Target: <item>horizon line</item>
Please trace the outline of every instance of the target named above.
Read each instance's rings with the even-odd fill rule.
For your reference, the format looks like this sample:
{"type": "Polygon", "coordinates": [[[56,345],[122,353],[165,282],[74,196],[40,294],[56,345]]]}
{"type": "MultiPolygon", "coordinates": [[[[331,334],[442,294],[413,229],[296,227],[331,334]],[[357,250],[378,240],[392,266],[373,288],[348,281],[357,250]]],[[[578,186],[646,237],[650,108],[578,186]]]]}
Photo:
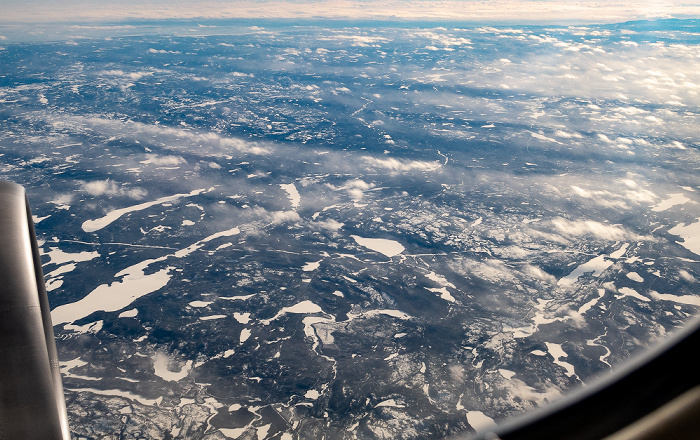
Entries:
{"type": "Polygon", "coordinates": [[[372,1],[350,0],[275,0],[254,2],[242,0],[210,0],[186,2],[155,0],[144,2],[137,0],[123,0],[117,3],[85,5],[85,0],[66,0],[62,1],[40,0],[29,5],[17,3],[13,0],[0,0],[3,11],[0,25],[107,23],[136,23],[143,21],[253,20],[351,21],[412,23],[427,22],[443,22],[523,24],[610,24],[634,21],[668,19],[700,19],[700,4],[689,4],[679,0],[674,4],[670,2],[638,2],[634,0],[620,0],[607,7],[595,1],[583,0],[572,1],[560,0],[494,0],[480,1],[458,0],[376,0],[372,1]]]}

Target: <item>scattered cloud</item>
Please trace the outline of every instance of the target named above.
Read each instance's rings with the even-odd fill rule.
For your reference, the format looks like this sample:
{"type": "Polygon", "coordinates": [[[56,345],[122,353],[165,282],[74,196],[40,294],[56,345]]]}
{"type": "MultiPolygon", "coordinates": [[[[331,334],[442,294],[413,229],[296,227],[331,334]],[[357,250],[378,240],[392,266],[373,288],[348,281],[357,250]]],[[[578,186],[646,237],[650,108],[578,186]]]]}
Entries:
{"type": "Polygon", "coordinates": [[[337,221],[333,219],[327,219],[327,220],[312,222],[311,225],[312,227],[325,230],[336,231],[340,230],[345,224],[337,221]]]}
{"type": "Polygon", "coordinates": [[[557,283],[557,279],[552,275],[535,266],[528,264],[524,266],[523,271],[527,274],[535,278],[545,282],[553,285],[557,283]]]}
{"type": "Polygon", "coordinates": [[[171,166],[175,166],[186,163],[185,159],[179,156],[175,156],[171,155],[161,156],[153,154],[148,154],[146,160],[140,161],[140,163],[145,164],[151,164],[159,166],[165,166],[169,167],[171,166]]]}
{"type": "Polygon", "coordinates": [[[147,191],[141,188],[131,188],[129,189],[121,187],[114,181],[108,179],[106,180],[100,180],[81,183],[81,189],[90,195],[95,197],[104,195],[113,196],[126,196],[135,200],[143,199],[147,195],[147,191]]]}
{"type": "Polygon", "coordinates": [[[432,162],[424,161],[402,160],[391,158],[384,159],[370,156],[363,156],[361,159],[370,167],[385,169],[394,172],[421,171],[432,171],[441,167],[441,165],[438,161],[432,162]]]}
{"type": "Polygon", "coordinates": [[[156,54],[179,54],[182,52],[176,51],[171,51],[160,49],[149,48],[148,51],[149,53],[156,54]]]}
{"type": "Polygon", "coordinates": [[[300,222],[301,218],[299,214],[295,211],[275,211],[268,213],[271,223],[276,225],[279,224],[291,222],[300,222]]]}
{"type": "Polygon", "coordinates": [[[557,218],[550,222],[556,231],[562,235],[570,237],[593,236],[605,240],[616,241],[638,237],[637,235],[620,226],[608,224],[590,220],[582,220],[570,221],[563,218],[557,218]]]}
{"type": "Polygon", "coordinates": [[[193,152],[193,146],[198,147],[195,153],[206,156],[220,156],[234,152],[264,155],[272,153],[272,146],[261,142],[244,140],[232,137],[224,136],[214,132],[208,132],[196,131],[186,128],[173,127],[129,121],[124,121],[103,117],[94,116],[58,115],[47,113],[46,116],[56,128],[66,127],[75,130],[80,128],[96,130],[108,136],[138,140],[161,141],[165,149],[193,152]]]}
{"type": "Polygon", "coordinates": [[[106,70],[99,72],[103,75],[110,76],[122,77],[127,78],[131,80],[138,80],[144,77],[151,76],[155,73],[152,71],[144,71],[130,72],[126,72],[120,69],[114,70],[106,70]]]}
{"type": "Polygon", "coordinates": [[[57,209],[66,209],[66,210],[70,208],[70,204],[73,200],[73,194],[57,194],[51,202],[55,205],[57,209]]]}
{"type": "Polygon", "coordinates": [[[491,259],[480,261],[465,259],[450,263],[451,268],[456,272],[468,277],[475,277],[479,279],[488,281],[495,284],[506,283],[514,283],[519,284],[512,271],[502,260],[491,259]]]}

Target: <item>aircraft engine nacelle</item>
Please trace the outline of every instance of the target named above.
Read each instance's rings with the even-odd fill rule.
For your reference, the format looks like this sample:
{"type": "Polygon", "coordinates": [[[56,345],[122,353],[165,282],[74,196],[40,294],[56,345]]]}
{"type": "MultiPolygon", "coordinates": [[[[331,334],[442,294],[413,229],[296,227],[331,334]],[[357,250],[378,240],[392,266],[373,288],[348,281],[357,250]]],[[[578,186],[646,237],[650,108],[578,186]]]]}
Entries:
{"type": "Polygon", "coordinates": [[[15,439],[70,439],[65,402],[48,302],[32,218],[24,189],[20,185],[0,180],[0,438],[15,439]]]}

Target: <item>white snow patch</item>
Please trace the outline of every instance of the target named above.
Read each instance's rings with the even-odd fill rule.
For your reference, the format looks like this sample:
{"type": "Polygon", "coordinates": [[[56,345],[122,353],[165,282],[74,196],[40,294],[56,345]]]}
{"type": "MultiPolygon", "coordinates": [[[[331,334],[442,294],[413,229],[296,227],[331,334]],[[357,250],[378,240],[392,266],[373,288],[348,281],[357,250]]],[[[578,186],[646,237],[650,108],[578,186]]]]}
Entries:
{"type": "Polygon", "coordinates": [[[560,359],[568,357],[568,356],[562,348],[560,344],[545,342],[548,349],[550,355],[552,355],[554,359],[554,363],[563,367],[566,371],[566,375],[570,377],[572,376],[576,376],[574,368],[572,364],[563,361],[560,359]]]}
{"type": "Polygon", "coordinates": [[[624,243],[618,250],[613,252],[609,254],[609,257],[612,258],[617,259],[622,257],[626,252],[629,246],[629,244],[628,243],[624,243]]]}
{"type": "Polygon", "coordinates": [[[467,411],[466,415],[467,421],[472,428],[478,432],[483,430],[495,428],[496,424],[493,419],[487,416],[481,411],[467,411]]]}
{"type": "Polygon", "coordinates": [[[447,287],[437,288],[427,288],[426,286],[426,289],[432,292],[439,293],[441,294],[440,297],[445,300],[451,302],[456,302],[455,298],[453,297],[447,289],[447,287]]]}
{"type": "Polygon", "coordinates": [[[221,314],[217,314],[219,315],[213,315],[203,316],[199,317],[199,320],[205,321],[212,320],[216,320],[225,318],[228,316],[221,314]]]}
{"type": "Polygon", "coordinates": [[[681,223],[668,231],[670,234],[678,235],[683,238],[683,242],[677,242],[687,249],[700,256],[700,217],[697,222],[686,225],[681,223]]]}
{"type": "Polygon", "coordinates": [[[590,310],[604,295],[605,293],[605,289],[598,289],[599,296],[589,301],[580,307],[578,311],[578,314],[583,314],[590,310]]]}
{"type": "Polygon", "coordinates": [[[106,390],[91,388],[66,388],[72,391],[79,392],[87,392],[100,395],[112,396],[116,396],[124,398],[138,402],[143,405],[147,406],[160,405],[164,397],[159,397],[156,399],[148,399],[125,391],[114,389],[110,389],[106,390]]]}
{"type": "Polygon", "coordinates": [[[244,426],[246,427],[238,428],[218,428],[218,429],[225,437],[233,439],[237,439],[241,437],[248,430],[248,426],[244,426]]]}
{"type": "Polygon", "coordinates": [[[388,257],[392,257],[402,253],[405,249],[400,243],[394,240],[377,238],[366,238],[355,235],[350,235],[359,245],[383,254],[388,257]]]}
{"type": "Polygon", "coordinates": [[[303,314],[318,313],[323,311],[319,306],[308,300],[307,300],[296,304],[296,305],[289,307],[283,308],[281,313],[288,313],[303,314]]]}
{"type": "Polygon", "coordinates": [[[275,320],[287,313],[300,314],[304,314],[323,313],[322,308],[311,301],[306,300],[289,307],[286,307],[281,310],[272,318],[268,320],[261,320],[262,325],[269,325],[270,322],[275,320]]]}
{"type": "Polygon", "coordinates": [[[305,264],[302,268],[302,271],[313,271],[317,269],[319,267],[322,260],[319,260],[315,262],[309,262],[305,264]]]}
{"type": "Polygon", "coordinates": [[[606,259],[607,255],[600,255],[592,259],[587,262],[580,265],[568,275],[560,279],[557,284],[561,286],[570,286],[577,282],[579,277],[587,273],[591,273],[591,275],[596,277],[612,265],[613,261],[606,259]]]}
{"type": "Polygon", "coordinates": [[[102,379],[99,378],[71,373],[72,368],[81,367],[88,364],[80,358],[76,358],[69,361],[63,362],[60,363],[60,367],[61,373],[64,378],[67,377],[76,378],[86,380],[93,380],[97,381],[102,379]]]}
{"type": "Polygon", "coordinates": [[[250,294],[248,295],[244,295],[229,297],[219,297],[219,299],[228,300],[239,300],[243,301],[248,299],[256,295],[257,294],[250,294]]]}
{"type": "Polygon", "coordinates": [[[244,325],[249,323],[250,321],[250,313],[242,313],[234,312],[234,319],[236,319],[239,323],[244,324],[244,325]]]}
{"type": "Polygon", "coordinates": [[[154,367],[154,374],[162,378],[167,381],[172,381],[176,382],[186,377],[191,370],[193,361],[189,359],[181,368],[176,371],[171,370],[170,366],[172,362],[171,358],[163,352],[157,352],[152,359],[154,367]]]}
{"type": "Polygon", "coordinates": [[[674,206],[684,204],[692,201],[682,193],[676,193],[674,194],[670,194],[668,199],[662,201],[650,209],[655,212],[659,212],[664,211],[674,206]]]}
{"type": "Polygon", "coordinates": [[[313,400],[317,400],[320,395],[320,393],[316,390],[308,390],[305,394],[305,398],[307,398],[313,400]]]}
{"type": "Polygon", "coordinates": [[[538,297],[536,300],[538,304],[534,307],[538,310],[532,319],[533,323],[525,326],[516,328],[508,326],[503,327],[503,331],[512,331],[515,338],[522,338],[530,336],[536,332],[540,325],[546,324],[567,319],[568,318],[559,317],[549,318],[545,316],[548,313],[546,312],[547,304],[553,300],[545,300],[538,297]]]}
{"type": "Polygon", "coordinates": [[[50,217],[52,215],[49,215],[41,217],[34,215],[33,214],[32,218],[35,224],[37,224],[46,219],[50,217]]]}
{"type": "Polygon", "coordinates": [[[235,354],[235,350],[231,349],[227,350],[221,355],[221,357],[226,358],[227,358],[235,354]]]}
{"type": "Polygon", "coordinates": [[[333,344],[335,342],[332,334],[333,328],[327,325],[321,325],[316,328],[315,324],[330,324],[334,323],[334,318],[328,318],[313,316],[307,316],[301,321],[304,325],[304,332],[306,336],[314,339],[313,350],[315,351],[319,340],[325,345],[333,344]]]}
{"type": "Polygon", "coordinates": [[[99,286],[81,300],[57,307],[51,313],[54,325],[71,322],[100,310],[109,312],[123,309],[140,297],[152,293],[165,286],[171,278],[170,272],[176,268],[170,266],[153,273],[145,274],[145,270],[152,264],[163,261],[169,258],[182,258],[201,248],[205,243],[220,237],[235,235],[240,233],[239,227],[234,228],[213,234],[191,245],[172,254],[158,258],[146,260],[131,266],[115,274],[115,279],[122,278],[121,280],[99,286]]]}
{"type": "Polygon", "coordinates": [[[395,399],[388,399],[377,404],[375,407],[390,407],[401,408],[405,408],[405,405],[397,403],[395,399]]]}
{"type": "Polygon", "coordinates": [[[405,313],[398,310],[388,309],[377,309],[354,314],[356,313],[349,312],[347,315],[350,320],[358,318],[368,318],[373,317],[379,315],[384,315],[393,317],[404,320],[408,320],[411,319],[411,316],[405,313]]]}
{"type": "Polygon", "coordinates": [[[118,317],[121,318],[126,318],[133,317],[137,316],[138,312],[138,309],[135,308],[121,313],[120,313],[118,317]]]}
{"type": "MultiPolygon", "coordinates": [[[[203,239],[194,244],[198,246],[194,249],[198,249],[204,243],[217,239],[217,238],[234,236],[240,234],[240,229],[237,227],[233,227],[233,228],[226,230],[213,234],[203,239]]],[[[189,251],[193,245],[185,249],[185,250],[189,251]]],[[[188,256],[191,251],[184,254],[188,256]]],[[[175,255],[178,256],[177,252],[175,255]]]]}
{"type": "Polygon", "coordinates": [[[498,369],[499,373],[506,379],[510,379],[517,374],[513,371],[505,369],[498,369]]]}
{"type": "Polygon", "coordinates": [[[63,281],[62,279],[58,279],[48,280],[48,278],[45,284],[46,290],[49,292],[58,288],[62,286],[63,285],[63,281]]]}
{"type": "Polygon", "coordinates": [[[617,295],[616,298],[619,299],[629,296],[637,299],[643,301],[647,302],[651,300],[650,299],[640,294],[635,290],[631,288],[627,287],[623,287],[618,289],[618,291],[623,295],[617,295]]]}
{"type": "MultiPolygon", "coordinates": [[[[77,266],[73,262],[68,264],[64,264],[60,266],[56,269],[46,274],[45,277],[47,280],[51,280],[53,278],[59,277],[64,274],[73,271],[77,266]]],[[[61,278],[54,280],[51,281],[57,281],[61,278]]]]}
{"type": "Polygon", "coordinates": [[[102,329],[103,325],[103,319],[98,321],[89,323],[80,326],[69,324],[64,327],[65,330],[70,330],[79,333],[97,333],[102,329]]]}
{"type": "Polygon", "coordinates": [[[69,253],[53,247],[46,252],[41,252],[41,254],[49,256],[50,260],[47,264],[51,263],[59,265],[67,263],[74,263],[88,261],[101,256],[97,251],[89,252],[69,253]]]}
{"type": "Polygon", "coordinates": [[[290,201],[293,209],[297,209],[299,207],[301,199],[300,195],[296,187],[292,182],[288,184],[281,184],[279,185],[283,190],[287,192],[290,201]]]}
{"type": "Polygon", "coordinates": [[[240,338],[239,336],[240,343],[244,343],[250,337],[252,332],[251,331],[250,329],[245,328],[241,331],[240,338]]]}
{"type": "Polygon", "coordinates": [[[433,281],[442,286],[449,287],[456,289],[455,285],[447,281],[445,277],[441,275],[437,274],[433,272],[430,272],[424,276],[432,281],[433,281]]]}
{"type": "Polygon", "coordinates": [[[195,196],[205,191],[205,189],[198,189],[185,194],[177,194],[160,198],[153,201],[143,203],[119,209],[112,211],[103,217],[95,220],[86,220],[82,225],[82,229],[86,232],[95,232],[107,226],[118,219],[122,216],[128,213],[143,210],[153,206],[169,202],[175,201],[181,198],[195,196]]]}
{"type": "Polygon", "coordinates": [[[607,365],[611,368],[613,367],[610,364],[606,359],[610,356],[611,352],[608,347],[598,342],[601,338],[607,334],[607,332],[603,335],[599,336],[595,339],[587,340],[586,343],[589,346],[594,346],[601,347],[605,349],[606,353],[600,356],[599,357],[599,361],[607,365]]]}
{"type": "Polygon", "coordinates": [[[208,305],[213,303],[213,301],[193,301],[188,303],[190,307],[200,308],[208,306],[208,305]]]}
{"type": "Polygon", "coordinates": [[[631,280],[638,282],[644,282],[644,279],[638,273],[634,272],[630,272],[626,274],[626,277],[630,279],[631,280]]]}
{"type": "Polygon", "coordinates": [[[256,428],[258,440],[262,440],[266,438],[269,430],[271,426],[271,424],[270,424],[262,426],[256,428]]]}
{"type": "Polygon", "coordinates": [[[677,303],[698,306],[700,306],[700,296],[690,295],[681,295],[681,296],[670,294],[662,294],[655,291],[650,291],[649,294],[652,298],[659,300],[671,301],[677,303]]]}
{"type": "Polygon", "coordinates": [[[84,298],[76,302],[62,305],[54,309],[51,314],[54,325],[71,322],[101,310],[109,312],[120,310],[126,307],[138,298],[153,292],[165,286],[169,281],[171,277],[169,273],[172,267],[168,267],[147,275],[144,271],[151,264],[164,258],[144,260],[117,273],[114,278],[123,277],[120,281],[101,285],[96,288],[84,298]]]}

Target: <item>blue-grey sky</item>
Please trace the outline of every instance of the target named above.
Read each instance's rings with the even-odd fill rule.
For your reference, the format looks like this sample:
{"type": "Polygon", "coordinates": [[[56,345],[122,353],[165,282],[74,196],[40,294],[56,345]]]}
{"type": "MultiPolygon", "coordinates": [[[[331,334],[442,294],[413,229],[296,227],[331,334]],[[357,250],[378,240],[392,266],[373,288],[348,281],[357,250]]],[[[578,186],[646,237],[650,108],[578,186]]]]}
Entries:
{"type": "Polygon", "coordinates": [[[0,22],[93,21],[118,21],[132,19],[195,18],[323,18],[425,20],[506,21],[546,22],[550,21],[617,22],[636,19],[670,17],[700,17],[700,2],[685,2],[681,0],[657,1],[620,0],[607,4],[590,0],[551,0],[547,1],[529,0],[489,0],[485,1],[457,0],[273,0],[266,1],[220,0],[122,0],[118,1],[68,0],[0,0],[0,22]]]}

